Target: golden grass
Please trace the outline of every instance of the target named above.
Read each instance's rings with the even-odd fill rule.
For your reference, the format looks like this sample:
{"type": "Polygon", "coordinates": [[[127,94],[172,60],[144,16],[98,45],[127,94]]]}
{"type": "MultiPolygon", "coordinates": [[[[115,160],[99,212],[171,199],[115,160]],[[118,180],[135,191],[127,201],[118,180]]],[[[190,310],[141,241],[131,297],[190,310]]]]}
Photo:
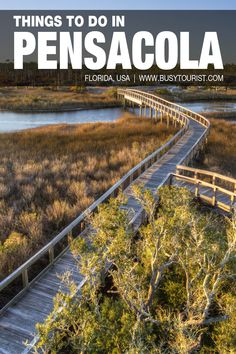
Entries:
{"type": "Polygon", "coordinates": [[[186,102],[207,101],[229,101],[236,100],[236,89],[231,88],[225,89],[225,87],[209,87],[205,86],[201,87],[195,86],[188,86],[183,88],[179,91],[176,90],[172,91],[164,87],[155,89],[154,91],[158,96],[162,96],[167,99],[173,101],[178,101],[186,102]]]}
{"type": "Polygon", "coordinates": [[[155,124],[148,119],[132,117],[126,114],[123,118],[113,123],[104,123],[73,125],[65,125],[45,127],[9,134],[0,134],[0,255],[1,259],[0,274],[1,278],[12,271],[53,237],[71,221],[119,179],[124,174],[173,135],[176,130],[172,127],[168,128],[161,124],[155,124]]]}
{"type": "Polygon", "coordinates": [[[192,87],[190,86],[183,90],[183,91],[173,93],[175,94],[173,95],[177,97],[181,100],[185,102],[198,101],[212,101],[219,100],[217,101],[224,100],[235,100],[236,98],[236,91],[235,89],[231,89],[225,90],[225,88],[217,87],[218,88],[206,87],[207,86],[203,87],[200,88],[196,86],[197,87],[192,87]]]}
{"type": "Polygon", "coordinates": [[[232,176],[236,178],[236,124],[233,124],[224,120],[215,119],[211,119],[211,129],[206,150],[204,157],[203,164],[203,168],[209,169],[223,174],[232,176]]]}
{"type": "Polygon", "coordinates": [[[84,88],[70,87],[60,88],[58,91],[54,88],[43,87],[35,88],[24,88],[4,88],[0,89],[0,109],[4,109],[18,111],[38,111],[36,110],[56,111],[80,108],[91,108],[110,107],[118,105],[118,104],[115,98],[115,92],[112,88],[100,93],[89,92],[84,88]]]}

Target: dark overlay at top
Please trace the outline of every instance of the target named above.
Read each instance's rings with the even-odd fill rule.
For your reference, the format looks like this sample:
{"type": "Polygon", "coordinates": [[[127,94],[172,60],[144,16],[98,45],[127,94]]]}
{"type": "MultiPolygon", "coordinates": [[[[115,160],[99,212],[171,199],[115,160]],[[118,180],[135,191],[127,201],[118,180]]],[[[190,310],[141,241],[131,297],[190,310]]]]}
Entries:
{"type": "Polygon", "coordinates": [[[33,86],[52,85],[112,85],[125,86],[166,84],[179,85],[235,85],[236,61],[236,48],[234,48],[234,33],[236,33],[236,11],[87,11],[0,11],[0,82],[2,86],[21,85],[33,86]]]}

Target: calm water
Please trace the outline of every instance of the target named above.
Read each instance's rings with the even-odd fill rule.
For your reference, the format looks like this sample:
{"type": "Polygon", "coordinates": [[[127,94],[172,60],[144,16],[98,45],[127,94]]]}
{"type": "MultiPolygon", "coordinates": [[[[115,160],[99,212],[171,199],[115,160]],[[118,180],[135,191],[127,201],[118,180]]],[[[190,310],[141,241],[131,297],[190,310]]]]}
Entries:
{"type": "MultiPolygon", "coordinates": [[[[43,113],[28,113],[0,112],[0,132],[6,132],[22,130],[30,128],[34,128],[46,125],[67,123],[72,124],[96,122],[109,122],[114,121],[122,115],[122,108],[106,108],[108,109],[84,110],[65,112],[43,113]]],[[[182,103],[183,106],[196,112],[210,112],[208,111],[230,112],[235,111],[235,118],[236,116],[236,102],[192,102],[190,103],[182,103]]]]}
{"type": "Polygon", "coordinates": [[[221,101],[223,102],[195,102],[181,103],[181,105],[189,109],[198,113],[201,112],[235,112],[235,117],[236,115],[236,102],[232,102],[226,101],[228,102],[221,101]]]}
{"type": "Polygon", "coordinates": [[[0,132],[6,132],[15,131],[38,127],[46,125],[67,123],[70,124],[82,123],[101,122],[110,122],[115,120],[121,116],[122,112],[121,108],[106,108],[108,109],[85,110],[65,112],[44,113],[26,113],[4,112],[0,112],[0,132]]]}

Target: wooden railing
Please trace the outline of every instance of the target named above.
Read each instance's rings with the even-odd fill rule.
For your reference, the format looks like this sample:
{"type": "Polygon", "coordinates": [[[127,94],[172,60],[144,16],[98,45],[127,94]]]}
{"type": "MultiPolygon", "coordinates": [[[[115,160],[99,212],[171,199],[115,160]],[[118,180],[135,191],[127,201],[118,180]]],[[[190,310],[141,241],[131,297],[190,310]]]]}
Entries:
{"type": "Polygon", "coordinates": [[[216,173],[209,171],[178,165],[176,169],[176,173],[171,175],[170,185],[171,183],[172,185],[174,180],[181,181],[189,185],[194,187],[195,196],[217,208],[221,209],[227,212],[230,212],[234,210],[236,205],[236,179],[229,177],[216,173]]]}
{"type": "Polygon", "coordinates": [[[127,173],[114,185],[81,214],[70,224],[33,256],[2,281],[0,283],[0,291],[1,299],[6,298],[6,303],[2,301],[0,310],[0,314],[12,303],[23,294],[25,290],[43,274],[68,248],[70,242],[80,234],[85,228],[85,221],[88,215],[97,211],[99,205],[108,201],[108,199],[117,195],[119,191],[122,191],[127,188],[130,184],[163,155],[182,137],[188,128],[189,122],[187,118],[185,118],[185,125],[165,144],[159,148],[142,161],[127,173]],[[18,288],[16,296],[14,289],[18,288]],[[11,292],[14,293],[12,297],[10,296],[11,292]],[[36,267],[38,271],[33,271],[36,267]]]}
{"type": "MultiPolygon", "coordinates": [[[[101,203],[107,202],[109,198],[114,197],[121,191],[125,189],[138,177],[147,169],[170,149],[175,145],[178,140],[182,137],[189,128],[189,118],[196,121],[205,127],[204,131],[193,147],[186,154],[181,163],[188,163],[205,142],[209,131],[210,124],[208,120],[202,116],[176,104],[172,103],[161,98],[138,90],[125,90],[122,89],[118,90],[118,97],[135,102],[137,104],[145,105],[156,111],[159,111],[166,115],[174,122],[179,124],[182,128],[169,141],[146,158],[133,168],[105,193],[63,230],[46,245],[32,257],[8,276],[4,280],[0,282],[0,291],[1,299],[7,299],[5,303],[1,304],[0,314],[11,304],[26,291],[28,287],[40,277],[45,271],[49,269],[60,256],[67,250],[71,240],[77,237],[85,228],[85,221],[88,214],[95,213],[101,203]],[[14,290],[17,289],[17,294],[14,290]]],[[[170,176],[166,177],[165,184],[169,181],[170,176]]],[[[144,213],[140,216],[144,218],[144,213]]],[[[131,219],[131,224],[135,221],[131,219]]],[[[136,214],[135,218],[139,217],[136,214]]]]}

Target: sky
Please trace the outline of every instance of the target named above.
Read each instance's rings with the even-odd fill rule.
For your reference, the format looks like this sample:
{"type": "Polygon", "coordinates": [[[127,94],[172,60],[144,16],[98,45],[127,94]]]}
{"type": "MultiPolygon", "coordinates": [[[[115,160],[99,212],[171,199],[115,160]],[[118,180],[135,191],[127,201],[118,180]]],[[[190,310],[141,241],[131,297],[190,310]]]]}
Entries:
{"type": "Polygon", "coordinates": [[[130,9],[173,9],[171,10],[191,9],[208,10],[221,9],[225,10],[236,9],[236,1],[234,0],[186,0],[131,0],[133,1],[125,0],[61,0],[42,0],[38,1],[28,0],[7,0],[9,1],[0,0],[0,9],[31,10],[36,9],[61,9],[68,10],[72,9],[76,10],[89,9],[97,10],[110,9],[117,9],[121,10],[130,9]]]}

